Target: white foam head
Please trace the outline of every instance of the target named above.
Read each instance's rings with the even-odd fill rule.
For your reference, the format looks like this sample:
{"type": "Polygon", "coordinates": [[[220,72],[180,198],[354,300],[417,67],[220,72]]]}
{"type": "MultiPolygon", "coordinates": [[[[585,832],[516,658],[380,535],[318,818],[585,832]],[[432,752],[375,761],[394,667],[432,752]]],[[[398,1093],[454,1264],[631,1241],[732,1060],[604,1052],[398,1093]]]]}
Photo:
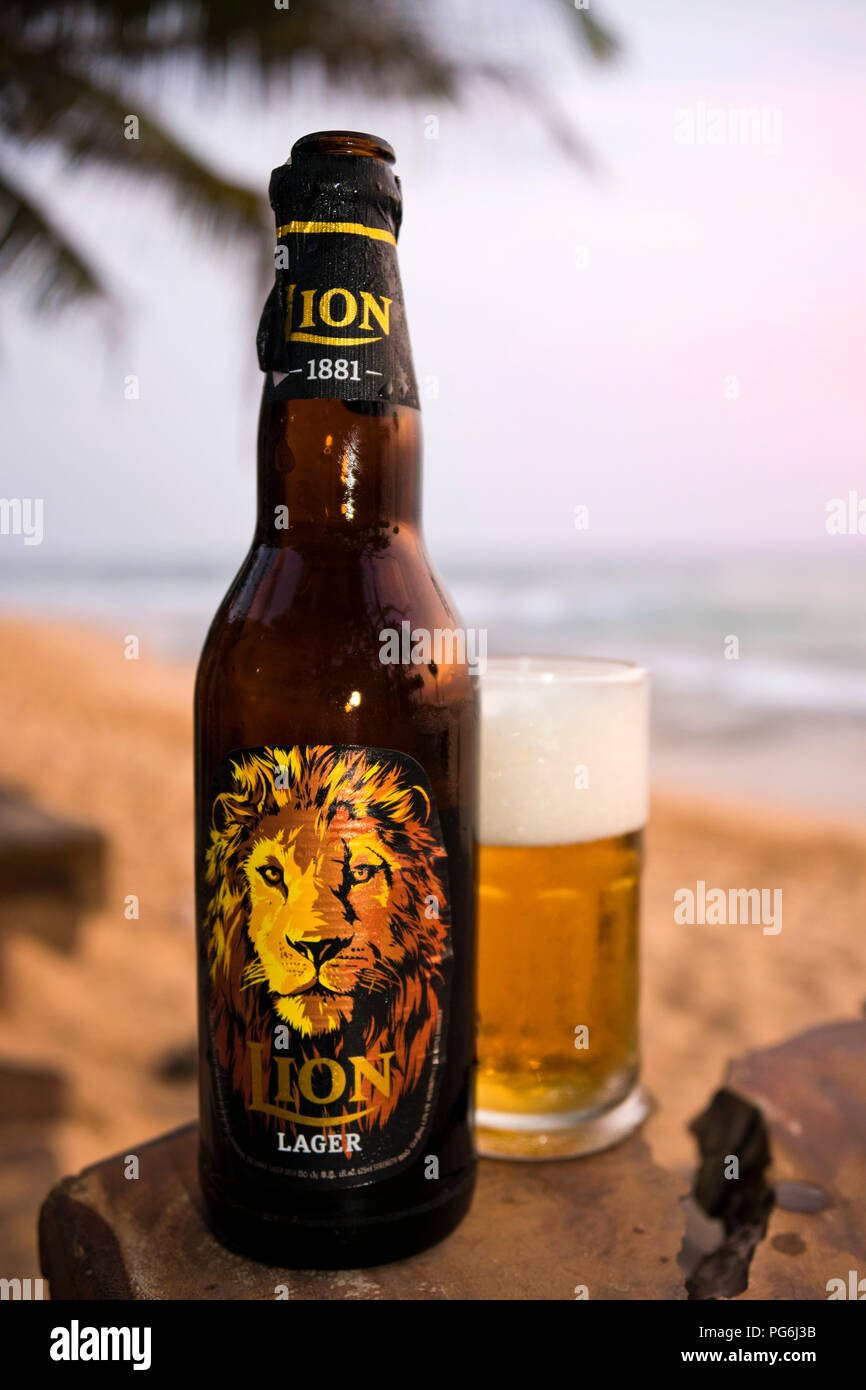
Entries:
{"type": "Polygon", "coordinates": [[[482,716],[480,839],[488,845],[540,845],[585,842],[630,833],[646,824],[648,804],[648,735],[649,683],[646,669],[617,660],[524,658],[491,659],[480,679],[482,716]]]}

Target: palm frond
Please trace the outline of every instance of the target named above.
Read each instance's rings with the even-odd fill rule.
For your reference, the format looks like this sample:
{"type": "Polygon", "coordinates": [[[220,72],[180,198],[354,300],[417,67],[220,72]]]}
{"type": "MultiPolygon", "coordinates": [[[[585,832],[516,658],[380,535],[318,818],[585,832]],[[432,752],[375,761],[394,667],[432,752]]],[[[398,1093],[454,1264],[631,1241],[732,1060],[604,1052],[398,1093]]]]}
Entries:
{"type": "Polygon", "coordinates": [[[579,20],[581,35],[595,60],[605,62],[617,57],[621,47],[619,39],[593,16],[588,8],[575,10],[573,0],[568,0],[569,7],[579,20]]]}
{"type": "Polygon", "coordinates": [[[70,71],[55,48],[19,65],[17,76],[20,87],[13,109],[6,116],[7,130],[21,142],[48,140],[61,149],[72,166],[88,163],[104,164],[133,177],[152,176],[171,189],[183,207],[209,222],[214,230],[235,234],[261,230],[267,207],[266,201],[253,191],[220,175],[186,147],[158,119],[142,108],[142,103],[126,98],[83,73],[70,71]],[[130,114],[135,118],[135,138],[126,138],[130,114]]]}
{"type": "MultiPolygon", "coordinates": [[[[507,94],[517,98],[530,107],[552,141],[570,158],[588,170],[593,168],[594,162],[590,147],[582,138],[571,120],[545,90],[543,83],[529,74],[518,69],[505,69],[501,65],[485,66],[472,69],[472,76],[477,75],[491,85],[498,86],[507,94]]],[[[464,76],[468,80],[468,71],[464,76]]]]}
{"type": "MultiPolygon", "coordinates": [[[[381,0],[295,0],[288,9],[278,9],[270,0],[242,5],[236,0],[91,0],[85,5],[63,0],[2,0],[0,7],[0,126],[18,145],[45,143],[61,151],[70,166],[98,163],[169,188],[181,209],[192,214],[211,232],[234,236],[260,230],[267,218],[266,201],[250,189],[218,174],[123,88],[131,73],[186,56],[209,78],[224,77],[240,62],[246,79],[266,93],[289,81],[300,65],[314,62],[330,81],[375,89],[378,95],[456,99],[479,79],[513,94],[536,114],[560,149],[587,166],[591,156],[569,117],[553,103],[541,82],[522,69],[471,57],[453,58],[433,37],[421,5],[381,0]],[[134,113],[137,139],[127,139],[127,118],[134,113]]],[[[33,266],[41,255],[37,304],[103,291],[99,277],[62,230],[8,182],[0,187],[0,215],[7,216],[0,246],[0,270],[29,257],[33,266]]],[[[619,42],[585,9],[576,9],[572,0],[561,0],[578,20],[574,32],[596,60],[610,59],[619,42]]]]}
{"type": "Polygon", "coordinates": [[[0,17],[0,31],[17,32],[32,50],[61,46],[71,63],[84,56],[88,61],[119,58],[127,65],[158,57],[191,55],[211,73],[218,73],[236,59],[247,59],[252,77],[268,81],[304,59],[316,60],[331,79],[373,81],[382,94],[453,93],[453,66],[433,40],[417,6],[395,5],[388,0],[297,0],[286,9],[278,9],[271,3],[247,5],[235,0],[182,0],[171,6],[148,0],[92,0],[86,8],[87,22],[62,0],[5,0],[0,17]]]}
{"type": "Polygon", "coordinates": [[[96,269],[87,258],[7,174],[0,170],[0,271],[7,271],[13,264],[24,269],[25,278],[30,280],[32,303],[37,310],[56,309],[71,301],[89,297],[106,297],[106,288],[96,269]]]}

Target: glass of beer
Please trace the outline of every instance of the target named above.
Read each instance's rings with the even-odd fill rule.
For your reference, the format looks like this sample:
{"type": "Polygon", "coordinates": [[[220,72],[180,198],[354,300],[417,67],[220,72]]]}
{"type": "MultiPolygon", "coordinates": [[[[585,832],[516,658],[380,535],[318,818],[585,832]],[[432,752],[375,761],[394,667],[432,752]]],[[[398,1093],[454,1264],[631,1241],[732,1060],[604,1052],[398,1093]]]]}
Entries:
{"type": "Polygon", "coordinates": [[[643,667],[617,660],[520,657],[491,659],[480,678],[482,715],[479,936],[479,1052],[477,1130],[480,1153],[505,1159],[564,1158],[597,1151],[621,1140],[643,1120],[649,1107],[639,1081],[638,1004],[638,931],[642,838],[648,803],[648,673],[643,667]]]}

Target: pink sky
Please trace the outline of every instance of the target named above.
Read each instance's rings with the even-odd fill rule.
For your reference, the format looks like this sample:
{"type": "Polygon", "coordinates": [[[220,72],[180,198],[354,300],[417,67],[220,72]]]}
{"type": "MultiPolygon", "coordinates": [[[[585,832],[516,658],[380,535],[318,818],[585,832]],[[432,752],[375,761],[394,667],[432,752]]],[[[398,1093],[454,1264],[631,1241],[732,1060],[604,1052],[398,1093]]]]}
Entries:
{"type": "MultiPolygon", "coordinates": [[[[566,62],[554,20],[527,25],[506,5],[494,37],[504,52],[527,52],[546,65],[548,85],[599,155],[603,173],[589,178],[568,163],[521,108],[490,96],[441,112],[438,141],[423,138],[428,105],[390,108],[361,97],[338,97],[310,82],[301,95],[262,114],[245,100],[205,104],[180,81],[162,98],[166,115],[208,155],[259,187],[303,131],[330,126],[372,129],[395,144],[406,199],[401,265],[419,376],[438,378],[439,398],[425,403],[427,531],[435,554],[466,562],[499,551],[532,559],[642,551],[670,557],[707,550],[856,547],[866,538],[828,538],[823,527],[827,500],[866,487],[863,416],[865,203],[861,173],[866,145],[866,12],[859,3],[658,3],[650,7],[622,1],[604,7],[629,50],[616,69],[566,62]],[[783,146],[776,156],[754,146],[685,146],[674,141],[676,111],[709,108],[779,111],[783,146]],[[576,504],[589,505],[590,530],[576,533],[572,518],[576,504]],[[729,375],[739,378],[739,399],[724,397],[729,375]]],[[[52,209],[105,264],[126,310],[123,335],[110,349],[87,313],[36,326],[16,310],[5,315],[0,407],[6,425],[3,494],[45,496],[46,557],[86,552],[172,557],[241,555],[252,527],[254,433],[258,391],[249,256],[217,250],[179,222],[165,199],[93,173],[62,178],[52,209]],[[123,377],[140,376],[142,400],[123,400],[123,377]]],[[[33,190],[47,189],[51,168],[29,168],[33,190]]]]}

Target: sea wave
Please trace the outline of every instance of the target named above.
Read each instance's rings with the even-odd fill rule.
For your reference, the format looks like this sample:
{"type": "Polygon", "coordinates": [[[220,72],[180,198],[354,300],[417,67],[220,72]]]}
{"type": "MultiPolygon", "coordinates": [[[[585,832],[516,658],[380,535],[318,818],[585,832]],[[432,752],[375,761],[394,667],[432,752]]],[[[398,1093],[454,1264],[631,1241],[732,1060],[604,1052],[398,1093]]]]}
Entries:
{"type": "MultiPolygon", "coordinates": [[[[864,619],[864,567],[798,560],[757,563],[728,560],[699,566],[658,562],[535,567],[457,566],[446,569],[446,580],[467,625],[487,628],[490,652],[548,652],[620,657],[640,661],[652,671],[655,705],[660,719],[722,727],[749,714],[866,715],[866,623],[864,619]]],[[[195,567],[101,564],[57,570],[29,563],[0,571],[0,582],[6,608],[88,621],[144,635],[160,650],[176,657],[194,657],[234,570],[230,562],[195,567]]]]}

